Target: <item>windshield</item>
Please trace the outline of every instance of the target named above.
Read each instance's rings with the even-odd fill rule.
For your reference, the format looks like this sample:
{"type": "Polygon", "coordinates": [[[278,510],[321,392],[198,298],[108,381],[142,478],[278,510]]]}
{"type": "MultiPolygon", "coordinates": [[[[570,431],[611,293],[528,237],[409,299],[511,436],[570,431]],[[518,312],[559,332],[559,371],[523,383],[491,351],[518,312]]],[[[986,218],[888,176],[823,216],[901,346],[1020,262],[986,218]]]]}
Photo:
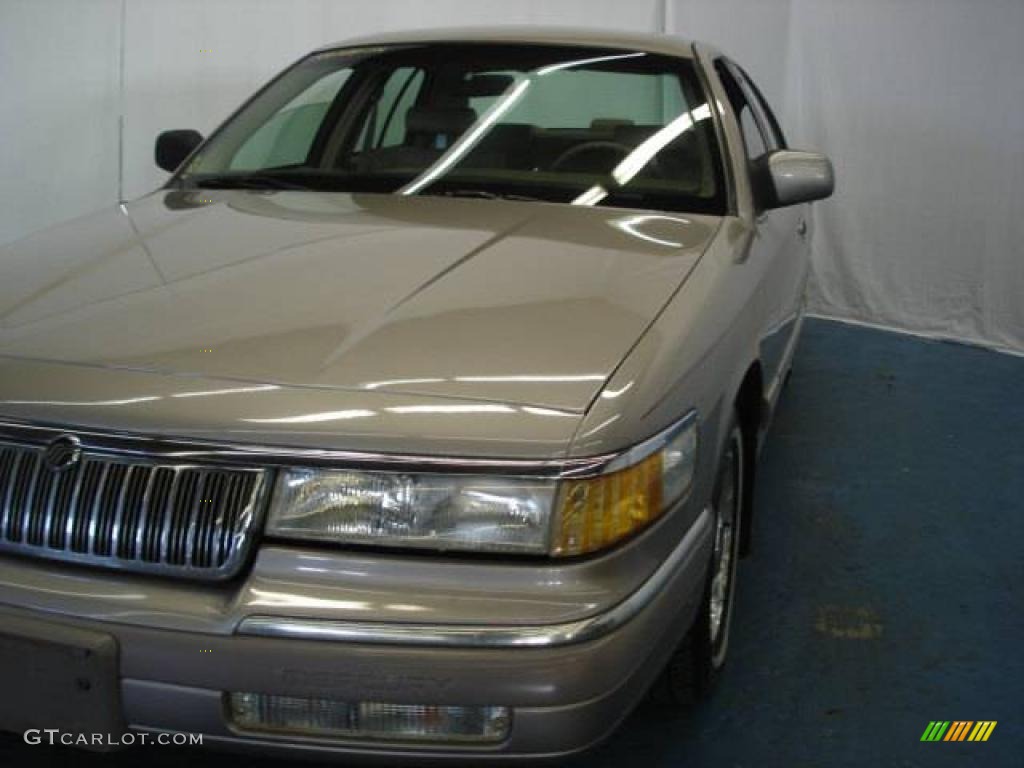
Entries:
{"type": "Polygon", "coordinates": [[[345,49],[314,54],[292,67],[265,88],[207,142],[172,183],[190,187],[295,189],[536,199],[582,205],[602,205],[716,213],[725,212],[721,162],[709,106],[691,61],[643,52],[561,46],[450,43],[345,49]]]}

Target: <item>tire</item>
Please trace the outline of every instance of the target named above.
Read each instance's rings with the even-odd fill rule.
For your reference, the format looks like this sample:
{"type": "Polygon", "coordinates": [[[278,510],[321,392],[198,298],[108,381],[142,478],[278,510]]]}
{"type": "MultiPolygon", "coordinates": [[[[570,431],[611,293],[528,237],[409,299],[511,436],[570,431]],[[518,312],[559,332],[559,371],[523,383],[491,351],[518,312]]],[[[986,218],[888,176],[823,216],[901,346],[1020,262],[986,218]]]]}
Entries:
{"type": "Polygon", "coordinates": [[[652,691],[658,703],[685,704],[711,693],[726,662],[736,586],[743,503],[745,497],[744,468],[745,455],[743,434],[734,412],[723,453],[719,461],[713,493],[713,537],[712,554],[705,582],[702,601],[696,620],[686,636],[674,653],[652,691]]]}

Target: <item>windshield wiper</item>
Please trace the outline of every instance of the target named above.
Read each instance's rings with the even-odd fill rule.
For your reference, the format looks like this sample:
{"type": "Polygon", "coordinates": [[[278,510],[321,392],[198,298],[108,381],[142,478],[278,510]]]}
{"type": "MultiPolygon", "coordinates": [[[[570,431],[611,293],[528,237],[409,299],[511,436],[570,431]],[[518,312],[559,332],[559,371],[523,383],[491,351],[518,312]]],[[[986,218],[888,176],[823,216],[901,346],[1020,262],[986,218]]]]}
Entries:
{"type": "Polygon", "coordinates": [[[198,188],[215,189],[291,190],[311,190],[312,187],[287,179],[275,174],[263,172],[250,172],[246,173],[230,173],[205,175],[201,177],[183,180],[184,185],[198,188]]]}
{"type": "Polygon", "coordinates": [[[497,193],[481,189],[448,189],[434,193],[427,193],[450,197],[478,198],[482,199],[497,200],[530,201],[532,202],[541,201],[541,198],[534,197],[512,193],[497,193]]]}

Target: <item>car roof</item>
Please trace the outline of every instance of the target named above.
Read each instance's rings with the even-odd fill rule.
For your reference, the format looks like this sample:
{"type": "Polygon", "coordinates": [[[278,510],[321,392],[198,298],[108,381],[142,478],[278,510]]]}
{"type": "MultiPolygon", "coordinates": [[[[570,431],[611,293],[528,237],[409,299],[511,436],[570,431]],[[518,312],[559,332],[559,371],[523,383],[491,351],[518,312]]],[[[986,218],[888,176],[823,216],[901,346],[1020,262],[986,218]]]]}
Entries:
{"type": "Polygon", "coordinates": [[[375,45],[433,43],[442,42],[527,43],[598,47],[654,53],[686,58],[693,58],[693,42],[672,35],[619,32],[608,30],[568,27],[518,26],[503,26],[425,29],[402,32],[391,32],[345,40],[320,48],[320,51],[351,47],[375,45]]]}

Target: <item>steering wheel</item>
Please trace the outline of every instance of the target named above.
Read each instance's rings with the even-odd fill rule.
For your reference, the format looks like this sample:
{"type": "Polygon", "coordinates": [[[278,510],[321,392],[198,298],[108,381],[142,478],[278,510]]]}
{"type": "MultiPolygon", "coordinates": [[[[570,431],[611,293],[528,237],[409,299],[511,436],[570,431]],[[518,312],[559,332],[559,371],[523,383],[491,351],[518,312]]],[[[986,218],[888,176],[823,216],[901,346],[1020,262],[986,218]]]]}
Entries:
{"type": "MultiPolygon", "coordinates": [[[[574,159],[588,152],[597,152],[614,153],[622,159],[634,152],[634,148],[619,142],[608,140],[594,140],[582,143],[569,148],[560,155],[551,163],[550,170],[557,171],[574,159]]],[[[656,158],[652,157],[647,163],[645,167],[656,173],[659,177],[663,176],[660,166],[656,158]]]]}

